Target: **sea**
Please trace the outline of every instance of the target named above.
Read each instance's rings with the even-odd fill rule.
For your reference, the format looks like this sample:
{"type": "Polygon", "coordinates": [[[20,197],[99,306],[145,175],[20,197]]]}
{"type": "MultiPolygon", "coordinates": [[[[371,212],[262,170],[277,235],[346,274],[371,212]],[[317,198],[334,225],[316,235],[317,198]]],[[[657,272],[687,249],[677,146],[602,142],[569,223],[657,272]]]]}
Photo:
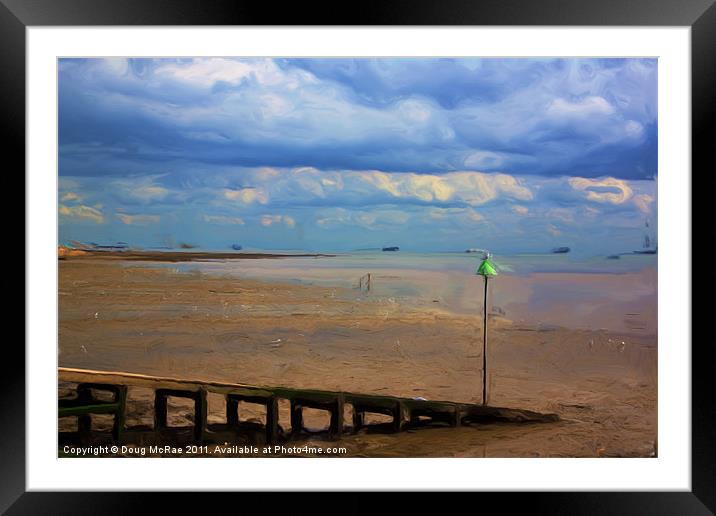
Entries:
{"type": "MultiPolygon", "coordinates": [[[[577,328],[655,333],[657,324],[657,272],[658,254],[623,254],[617,259],[600,256],[586,256],[569,253],[557,254],[524,254],[492,255],[498,274],[488,280],[488,307],[492,315],[520,323],[577,328]]],[[[481,253],[453,252],[418,252],[369,250],[349,252],[323,252],[321,256],[288,257],[276,259],[212,260],[172,263],[155,263],[151,266],[169,267],[180,272],[199,272],[238,278],[335,288],[337,295],[350,297],[358,302],[367,299],[379,299],[396,305],[461,315],[478,313],[483,307],[485,279],[475,273],[483,258],[481,253]]],[[[255,249],[246,249],[236,254],[262,252],[255,249]]],[[[263,252],[292,254],[297,251],[268,251],[263,252]]]]}

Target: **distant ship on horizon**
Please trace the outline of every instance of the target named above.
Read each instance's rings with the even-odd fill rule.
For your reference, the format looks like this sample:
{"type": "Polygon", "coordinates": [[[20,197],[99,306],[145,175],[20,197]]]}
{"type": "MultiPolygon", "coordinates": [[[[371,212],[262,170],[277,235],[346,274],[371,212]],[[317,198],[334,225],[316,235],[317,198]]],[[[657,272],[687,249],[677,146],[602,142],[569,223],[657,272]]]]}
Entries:
{"type": "Polygon", "coordinates": [[[557,247],[552,249],[552,253],[555,254],[565,254],[570,252],[572,250],[568,247],[564,246],[562,247],[557,247]]]}
{"type": "Polygon", "coordinates": [[[102,251],[125,250],[129,248],[129,244],[127,242],[119,241],[114,244],[99,244],[95,242],[91,242],[85,243],[73,240],[70,240],[70,243],[74,248],[82,250],[100,250],[102,251]]]}
{"type": "Polygon", "coordinates": [[[383,246],[382,251],[387,251],[392,252],[399,251],[399,247],[397,246],[391,246],[389,247],[384,247],[383,246]]]}
{"type": "Polygon", "coordinates": [[[652,250],[651,245],[651,240],[648,233],[649,225],[648,218],[645,222],[645,231],[642,249],[640,250],[633,251],[634,254],[652,255],[657,254],[658,248],[656,244],[652,250]]]}

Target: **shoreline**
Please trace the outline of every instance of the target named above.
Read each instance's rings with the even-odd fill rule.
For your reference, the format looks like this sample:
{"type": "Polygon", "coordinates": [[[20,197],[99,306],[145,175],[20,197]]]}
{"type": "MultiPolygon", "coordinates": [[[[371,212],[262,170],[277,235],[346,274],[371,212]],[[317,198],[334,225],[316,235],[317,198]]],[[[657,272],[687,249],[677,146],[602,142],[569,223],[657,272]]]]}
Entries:
{"type": "Polygon", "coordinates": [[[59,255],[59,260],[99,258],[133,261],[180,262],[237,259],[268,259],[310,257],[331,257],[336,256],[331,254],[309,253],[289,254],[269,253],[214,252],[208,251],[126,251],[106,251],[79,249],[72,249],[71,254],[59,255]]]}

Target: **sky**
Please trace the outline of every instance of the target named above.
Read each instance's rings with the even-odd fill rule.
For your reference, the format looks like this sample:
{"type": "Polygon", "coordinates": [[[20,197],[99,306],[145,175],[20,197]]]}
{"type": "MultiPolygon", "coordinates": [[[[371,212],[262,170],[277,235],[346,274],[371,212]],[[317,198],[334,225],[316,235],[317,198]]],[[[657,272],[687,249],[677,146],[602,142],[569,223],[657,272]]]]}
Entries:
{"type": "Polygon", "coordinates": [[[501,253],[544,252],[562,245],[592,256],[640,249],[647,219],[653,236],[657,226],[657,59],[606,59],[460,58],[341,59],[225,58],[167,59],[59,59],[59,241],[77,241],[110,244],[120,241],[139,247],[171,247],[186,243],[209,249],[228,249],[233,243],[252,249],[337,251],[394,246],[413,251],[461,251],[474,246],[501,253]]]}

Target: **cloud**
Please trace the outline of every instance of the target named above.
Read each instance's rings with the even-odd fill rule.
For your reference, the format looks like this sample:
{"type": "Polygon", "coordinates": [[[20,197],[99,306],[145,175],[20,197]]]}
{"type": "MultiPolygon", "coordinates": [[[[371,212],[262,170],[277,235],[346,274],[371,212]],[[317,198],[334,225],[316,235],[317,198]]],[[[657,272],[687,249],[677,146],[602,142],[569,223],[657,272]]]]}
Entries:
{"type": "Polygon", "coordinates": [[[132,196],[143,201],[160,200],[167,196],[168,190],[162,187],[154,185],[147,185],[145,186],[141,186],[133,189],[131,193],[132,196]]]}
{"type": "Polygon", "coordinates": [[[109,188],[113,195],[122,201],[130,203],[136,203],[147,204],[166,199],[169,194],[168,189],[156,183],[157,179],[162,176],[153,175],[144,177],[137,176],[114,180],[109,182],[109,188]]]}
{"type": "Polygon", "coordinates": [[[225,189],[223,193],[225,198],[234,201],[239,201],[245,204],[257,203],[264,204],[268,203],[268,196],[264,190],[256,188],[244,188],[235,190],[225,189]]]}
{"type": "Polygon", "coordinates": [[[61,200],[62,198],[62,201],[70,202],[75,201],[81,201],[82,199],[77,193],[71,192],[66,192],[66,193],[62,195],[61,200]]]}
{"type": "Polygon", "coordinates": [[[328,228],[343,225],[349,225],[353,223],[353,217],[351,211],[344,208],[337,207],[322,210],[318,215],[315,221],[318,226],[328,228]]]}
{"type": "Polygon", "coordinates": [[[217,224],[228,225],[244,225],[245,221],[239,217],[233,217],[221,215],[209,215],[205,214],[201,217],[204,222],[217,224]]]}
{"type": "Polygon", "coordinates": [[[186,61],[162,64],[156,68],[154,72],[157,76],[164,77],[206,88],[211,87],[221,82],[236,85],[252,80],[262,86],[274,86],[281,85],[290,90],[296,89],[303,83],[312,82],[311,74],[299,71],[291,71],[287,72],[278,67],[272,59],[236,59],[211,57],[213,58],[196,58],[186,61]]]}
{"type": "Polygon", "coordinates": [[[72,219],[87,220],[101,225],[105,221],[104,216],[99,209],[83,205],[71,206],[69,207],[60,203],[59,208],[59,214],[63,217],[72,219]]]}
{"type": "Polygon", "coordinates": [[[292,217],[284,215],[262,215],[260,219],[261,225],[265,227],[269,227],[275,224],[283,223],[287,227],[291,228],[295,226],[295,221],[292,217]]]}
{"type": "Polygon", "coordinates": [[[403,225],[410,219],[410,215],[404,211],[385,209],[359,212],[354,215],[354,221],[360,226],[367,229],[375,230],[403,225]]]}
{"type": "Polygon", "coordinates": [[[615,108],[605,99],[599,96],[588,96],[587,98],[572,102],[562,98],[558,98],[551,102],[546,111],[550,116],[560,118],[585,118],[597,115],[610,115],[615,112],[615,108]]]}
{"type": "Polygon", "coordinates": [[[397,245],[406,250],[461,250],[478,245],[500,252],[544,251],[565,244],[582,253],[623,252],[640,245],[646,206],[652,211],[647,216],[656,233],[656,180],[626,181],[607,177],[574,182],[578,177],[525,176],[505,178],[495,174],[473,173],[424,174],[384,171],[326,170],[303,166],[295,169],[272,168],[270,172],[260,169],[215,168],[176,178],[164,176],[154,182],[169,191],[165,199],[151,203],[151,211],[134,210],[131,204],[122,204],[102,179],[78,177],[66,178],[65,183],[72,183],[72,191],[89,200],[85,205],[101,215],[103,205],[118,215],[110,237],[97,233],[94,227],[61,214],[60,237],[90,241],[123,240],[136,245],[167,245],[166,241],[187,241],[216,249],[237,240],[236,228],[240,227],[242,245],[264,249],[291,248],[321,251],[397,245]],[[265,191],[267,203],[244,203],[224,198],[224,189],[239,190],[246,188],[265,191]],[[621,202],[627,187],[632,196],[621,202]],[[280,240],[276,240],[276,229],[282,229],[280,240]],[[173,202],[182,194],[185,202],[173,202]],[[597,194],[599,200],[590,199],[590,194],[597,194]]]}
{"type": "Polygon", "coordinates": [[[275,247],[276,233],[265,228],[298,228],[281,234],[281,246],[327,248],[401,241],[401,235],[420,235],[413,245],[428,249],[463,249],[474,245],[523,247],[532,241],[538,250],[564,244],[579,249],[613,246],[631,250],[634,230],[646,216],[656,225],[657,123],[657,59],[407,58],[308,59],[203,57],[144,59],[59,59],[59,155],[61,236],[99,241],[104,228],[85,223],[104,221],[104,213],[118,215],[107,228],[109,240],[141,238],[148,245],[159,245],[166,237],[221,246],[233,241],[240,220],[242,244],[275,247]],[[161,221],[162,238],[151,225],[161,221]],[[562,231],[557,243],[551,232],[562,231]]]}
{"type": "Polygon", "coordinates": [[[500,153],[488,151],[478,151],[469,154],[464,161],[464,166],[478,170],[483,169],[493,169],[504,166],[507,160],[506,156],[500,153]]]}
{"type": "Polygon", "coordinates": [[[428,212],[429,218],[433,220],[457,223],[468,223],[481,222],[485,220],[483,215],[471,208],[431,208],[428,212]]]}
{"type": "Polygon", "coordinates": [[[151,215],[143,214],[131,215],[123,213],[117,213],[116,216],[123,224],[128,225],[138,225],[140,226],[158,223],[160,220],[160,215],[151,215]]]}
{"type": "Polygon", "coordinates": [[[366,206],[390,203],[401,204],[430,204],[478,206],[504,200],[530,201],[534,195],[529,186],[521,179],[505,174],[491,174],[479,172],[453,172],[442,174],[420,174],[412,172],[398,172],[350,170],[321,170],[311,167],[299,167],[294,169],[272,168],[268,174],[266,169],[243,169],[212,175],[211,186],[202,177],[185,196],[187,201],[195,197],[213,196],[218,206],[245,211],[257,205],[292,206],[310,206],[345,205],[366,206]],[[229,185],[238,183],[253,185],[249,187],[237,188],[229,185]]]}
{"type": "Polygon", "coordinates": [[[634,197],[634,203],[637,207],[642,213],[647,214],[651,213],[651,206],[655,199],[653,196],[646,194],[639,194],[634,197]]]}
{"type": "Polygon", "coordinates": [[[552,236],[555,237],[561,236],[563,233],[558,227],[553,224],[549,224],[547,228],[548,233],[552,236]]]}
{"type": "Polygon", "coordinates": [[[321,191],[321,197],[361,195],[369,204],[371,199],[381,202],[392,200],[420,203],[442,203],[455,202],[472,205],[481,205],[502,198],[525,200],[531,199],[533,194],[521,181],[507,174],[488,174],[477,172],[452,172],[440,175],[408,173],[391,173],[379,171],[348,171],[344,172],[316,173],[325,177],[320,178],[321,184],[326,185],[326,189],[321,191]]]}
{"type": "Polygon", "coordinates": [[[575,190],[583,193],[584,197],[588,200],[602,203],[621,204],[629,200],[634,193],[626,181],[610,177],[599,179],[592,179],[575,177],[568,180],[571,187],[575,190]]]}
{"type": "Polygon", "coordinates": [[[568,208],[554,207],[556,208],[551,208],[546,211],[544,216],[549,219],[559,221],[563,223],[571,223],[575,222],[574,211],[568,208]]]}
{"type": "Polygon", "coordinates": [[[171,161],[168,174],[213,164],[250,167],[312,167],[328,169],[417,171],[423,173],[464,170],[557,176],[576,170],[584,177],[650,178],[657,173],[657,60],[651,59],[274,59],[208,57],[189,59],[61,59],[59,69],[60,175],[131,175],[156,173],[156,163],[171,161]]]}
{"type": "Polygon", "coordinates": [[[380,207],[375,209],[367,210],[356,209],[334,208],[325,209],[320,212],[315,220],[317,226],[324,229],[334,229],[339,227],[350,228],[359,228],[374,231],[391,228],[396,228],[406,224],[411,220],[414,210],[407,210],[393,209],[386,207],[380,207]]]}

